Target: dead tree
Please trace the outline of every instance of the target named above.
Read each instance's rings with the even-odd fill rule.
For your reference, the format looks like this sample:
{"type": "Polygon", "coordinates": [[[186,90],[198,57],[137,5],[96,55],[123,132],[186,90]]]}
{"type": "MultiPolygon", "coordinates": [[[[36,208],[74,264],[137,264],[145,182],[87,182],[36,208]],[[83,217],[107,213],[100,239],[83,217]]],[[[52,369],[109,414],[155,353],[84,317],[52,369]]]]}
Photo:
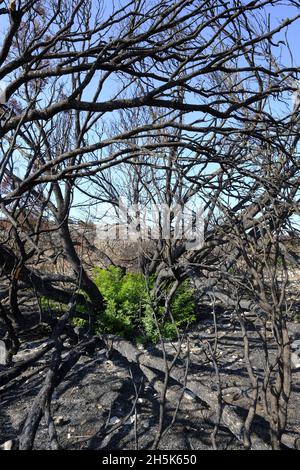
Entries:
{"type": "MultiPolygon", "coordinates": [[[[285,108],[284,103],[294,92],[298,69],[279,49],[289,50],[283,39],[289,25],[299,21],[299,1],[287,1],[288,17],[271,28],[265,6],[280,8],[280,1],[219,3],[203,1],[121,2],[119,7],[109,8],[106,2],[86,0],[50,2],[31,0],[0,10],[8,25],[0,53],[0,79],[7,83],[1,98],[0,209],[7,225],[0,235],[1,295],[1,317],[16,350],[22,326],[23,303],[28,293],[65,303],[87,303],[93,320],[105,307],[102,297],[92,279],[72,233],[71,223],[74,212],[95,205],[115,207],[117,198],[127,185],[131,189],[125,191],[131,202],[186,206],[192,200],[203,207],[205,235],[203,246],[190,251],[190,240],[158,237],[153,250],[144,257],[142,265],[147,276],[155,274],[157,294],[167,286],[170,296],[183,279],[190,279],[195,284],[199,301],[212,294],[237,312],[245,345],[245,359],[253,392],[250,410],[244,423],[228,407],[221,412],[220,402],[221,393],[209,402],[216,409],[218,422],[223,420],[248,447],[262,444],[251,432],[258,398],[258,384],[252,370],[242,312],[250,309],[272,323],[277,352],[275,363],[269,363],[266,337],[262,342],[266,356],[267,370],[261,391],[270,425],[272,447],[278,449],[285,426],[290,387],[289,344],[286,327],[285,294],[287,279],[286,258],[281,248],[283,232],[299,209],[297,148],[299,131],[297,110],[285,108]],[[278,270],[279,259],[284,269],[278,270]]],[[[46,414],[49,430],[56,446],[51,417],[51,395],[55,386],[95,338],[87,336],[70,353],[70,361],[66,364],[60,357],[65,341],[75,339],[70,315],[65,318],[62,311],[59,318],[47,320],[52,332],[45,350],[53,352],[46,380],[26,419],[19,441],[20,448],[31,448],[42,414],[46,414]]],[[[32,360],[0,374],[0,382],[5,385],[44,353],[38,351],[32,360]]],[[[174,379],[188,384],[188,380],[172,370],[174,379]]],[[[160,417],[160,436],[164,427],[163,399],[160,417]]],[[[208,349],[218,377],[218,369],[213,350],[208,349]]],[[[165,389],[172,373],[166,369],[165,389]]],[[[130,359],[135,360],[135,351],[129,351],[130,359]]],[[[216,447],[216,429],[213,440],[216,447]]]]}

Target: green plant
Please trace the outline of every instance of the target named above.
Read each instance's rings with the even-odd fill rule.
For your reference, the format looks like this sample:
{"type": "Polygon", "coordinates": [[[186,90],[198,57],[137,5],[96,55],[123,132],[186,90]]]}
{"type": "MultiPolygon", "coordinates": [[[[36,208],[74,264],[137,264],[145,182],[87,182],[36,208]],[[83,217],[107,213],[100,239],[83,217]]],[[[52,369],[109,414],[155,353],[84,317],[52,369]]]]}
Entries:
{"type": "Polygon", "coordinates": [[[72,326],[82,328],[80,327],[84,327],[87,323],[87,320],[77,317],[75,317],[71,319],[71,322],[72,326]]]}
{"type": "Polygon", "coordinates": [[[195,301],[194,290],[190,286],[187,280],[181,283],[176,292],[171,302],[171,309],[173,317],[178,327],[183,327],[191,323],[196,320],[195,311],[195,301]]]}
{"type": "MultiPolygon", "coordinates": [[[[67,306],[65,305],[42,296],[41,298],[40,296],[40,304],[41,308],[46,310],[50,310],[53,312],[63,313],[67,310],[67,306]]],[[[73,317],[70,321],[71,325],[75,327],[84,327],[87,322],[88,321],[79,317],[73,317]]],[[[86,305],[82,305],[78,304],[80,305],[76,305],[76,311],[79,313],[87,313],[88,311],[86,305]]]]}
{"type": "MultiPolygon", "coordinates": [[[[110,266],[106,269],[94,267],[94,280],[105,301],[105,310],[99,313],[95,326],[95,331],[99,333],[110,333],[133,339],[142,345],[148,342],[156,343],[161,336],[165,339],[170,340],[176,337],[178,329],[184,328],[195,320],[195,302],[194,293],[187,281],[182,282],[172,299],[170,306],[170,315],[166,315],[163,296],[160,304],[155,306],[155,317],[153,311],[154,299],[150,298],[144,276],[137,273],[125,273],[120,267],[110,266]]],[[[57,302],[41,297],[41,307],[50,309],[54,311],[63,311],[67,308],[57,302]]],[[[85,325],[86,320],[74,316],[71,321],[71,325],[80,327],[85,325]]],[[[77,313],[86,313],[88,308],[84,305],[77,305],[76,309],[77,313]]],[[[150,291],[154,284],[154,277],[150,281],[150,291]]],[[[163,294],[167,295],[167,286],[163,294]]]]}
{"type": "Polygon", "coordinates": [[[118,334],[124,336],[133,336],[135,331],[138,327],[138,320],[139,314],[143,309],[146,296],[146,286],[145,281],[142,275],[130,273],[125,274],[120,267],[111,266],[106,269],[96,268],[93,270],[95,275],[94,279],[106,303],[106,309],[101,315],[97,323],[98,330],[104,332],[118,334]]]}
{"type": "Polygon", "coordinates": [[[42,296],[39,299],[40,304],[41,308],[46,310],[58,311],[63,312],[61,311],[66,311],[67,307],[66,305],[60,303],[47,298],[48,297],[42,296]]]}
{"type": "Polygon", "coordinates": [[[166,316],[165,306],[159,305],[156,309],[155,319],[153,309],[150,305],[146,310],[142,320],[143,325],[148,338],[152,342],[156,343],[159,339],[159,332],[164,339],[171,340],[175,338],[178,330],[180,330],[196,320],[195,311],[195,301],[194,292],[187,281],[183,281],[177,289],[175,295],[174,295],[170,304],[170,315],[166,316]]]}
{"type": "Polygon", "coordinates": [[[164,339],[172,339],[176,336],[177,328],[183,328],[195,320],[195,304],[194,293],[187,281],[183,282],[177,290],[171,302],[170,308],[173,318],[165,318],[165,309],[163,304],[156,308],[156,321],[153,313],[152,304],[148,294],[145,278],[141,274],[131,273],[124,273],[122,268],[111,266],[106,269],[94,268],[94,280],[106,302],[106,308],[97,323],[98,331],[117,334],[129,337],[134,337],[138,342],[144,344],[147,340],[156,343],[159,339],[159,330],[164,339]]]}

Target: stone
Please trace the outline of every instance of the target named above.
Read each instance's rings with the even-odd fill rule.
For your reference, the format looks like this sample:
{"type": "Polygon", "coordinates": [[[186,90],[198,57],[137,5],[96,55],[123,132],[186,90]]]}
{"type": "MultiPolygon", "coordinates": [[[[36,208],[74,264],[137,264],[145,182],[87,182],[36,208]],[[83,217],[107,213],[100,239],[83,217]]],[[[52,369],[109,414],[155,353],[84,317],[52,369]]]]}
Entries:
{"type": "Polygon", "coordinates": [[[300,339],[300,323],[293,322],[289,322],[287,325],[288,331],[290,337],[295,340],[300,339]]]}
{"type": "Polygon", "coordinates": [[[300,349],[300,340],[296,340],[292,342],[291,347],[294,351],[295,350],[300,349]]]}
{"type": "Polygon", "coordinates": [[[115,367],[113,362],[110,360],[106,360],[104,363],[104,367],[107,369],[111,369],[115,367]]]}
{"type": "Polygon", "coordinates": [[[121,380],[116,380],[111,386],[111,390],[116,392],[120,391],[121,387],[122,389],[123,381],[121,380]]]}
{"type": "Polygon", "coordinates": [[[300,357],[297,353],[293,352],[291,355],[291,363],[294,369],[300,369],[300,357]]]}
{"type": "Polygon", "coordinates": [[[69,420],[65,418],[62,416],[58,416],[54,417],[54,421],[53,419],[55,425],[58,426],[62,426],[70,422],[69,421],[69,420]]]}
{"type": "Polygon", "coordinates": [[[4,450],[13,450],[14,443],[13,440],[9,440],[5,442],[1,445],[1,449],[4,450]]]}
{"type": "Polygon", "coordinates": [[[209,328],[205,330],[205,333],[208,334],[212,334],[214,330],[209,328]]]}
{"type": "Polygon", "coordinates": [[[184,393],[184,398],[186,398],[188,400],[195,400],[196,396],[195,395],[192,391],[188,390],[185,390],[184,393]]]}
{"type": "Polygon", "coordinates": [[[200,353],[202,352],[202,348],[201,348],[197,346],[193,347],[190,349],[190,351],[191,353],[196,354],[200,353]]]}
{"type": "Polygon", "coordinates": [[[6,342],[2,340],[0,340],[0,365],[9,365],[11,361],[11,354],[9,350],[7,348],[6,342]]]}
{"type": "Polygon", "coordinates": [[[109,424],[114,425],[119,423],[120,421],[120,419],[116,416],[114,416],[110,419],[109,424]]]}

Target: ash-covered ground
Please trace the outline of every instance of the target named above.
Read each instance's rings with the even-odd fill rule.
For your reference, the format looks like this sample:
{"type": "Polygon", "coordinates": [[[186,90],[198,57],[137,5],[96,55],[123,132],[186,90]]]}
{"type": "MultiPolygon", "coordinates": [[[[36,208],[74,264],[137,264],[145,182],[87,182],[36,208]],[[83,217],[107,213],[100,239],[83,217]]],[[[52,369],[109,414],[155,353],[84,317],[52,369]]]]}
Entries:
{"type": "MultiPolygon", "coordinates": [[[[116,352],[107,353],[107,349],[99,348],[91,355],[82,356],[55,391],[50,405],[60,446],[65,449],[150,449],[158,432],[161,395],[154,383],[150,383],[138,366],[116,352]]],[[[168,428],[159,444],[159,449],[212,449],[211,435],[215,427],[217,419],[216,412],[209,407],[207,402],[181,386],[174,380],[169,380],[166,397],[164,429],[168,428]],[[176,420],[173,415],[177,409],[176,420]]],[[[235,318],[229,313],[217,316],[218,342],[216,357],[219,369],[223,403],[229,405],[243,418],[249,406],[251,388],[244,360],[244,348],[240,328],[235,318]]],[[[0,389],[0,444],[17,438],[29,410],[43,383],[49,361],[49,353],[19,377],[0,389]]],[[[181,346],[183,356],[189,349],[188,379],[205,387],[213,396],[219,392],[214,365],[205,352],[207,341],[214,345],[214,324],[212,315],[207,314],[185,337],[181,346]]],[[[300,370],[294,368],[287,429],[283,441],[287,447],[297,448],[300,440],[300,370]]],[[[257,332],[249,327],[248,335],[250,342],[251,356],[256,376],[262,377],[264,364],[257,332]]],[[[221,421],[216,438],[217,447],[221,449],[242,449],[242,444],[230,430],[221,421]]],[[[24,336],[19,353],[13,358],[16,363],[23,360],[33,350],[41,346],[45,340],[42,331],[37,330],[35,339],[24,336]]],[[[43,417],[34,442],[34,449],[50,449],[50,440],[46,423],[43,417]]],[[[268,440],[268,427],[261,404],[257,403],[258,416],[254,424],[255,431],[263,439],[268,440]]],[[[163,344],[170,360],[174,356],[178,343],[167,342],[163,344]]],[[[150,346],[146,349],[152,356],[162,357],[161,346],[150,346]]],[[[300,325],[291,323],[292,339],[300,337],[300,325]]],[[[186,360],[178,358],[175,366],[184,371],[186,360]]],[[[62,356],[68,354],[68,344],[62,356]]],[[[146,351],[140,347],[141,354],[146,351]]],[[[3,372],[6,366],[0,366],[3,372]]]]}

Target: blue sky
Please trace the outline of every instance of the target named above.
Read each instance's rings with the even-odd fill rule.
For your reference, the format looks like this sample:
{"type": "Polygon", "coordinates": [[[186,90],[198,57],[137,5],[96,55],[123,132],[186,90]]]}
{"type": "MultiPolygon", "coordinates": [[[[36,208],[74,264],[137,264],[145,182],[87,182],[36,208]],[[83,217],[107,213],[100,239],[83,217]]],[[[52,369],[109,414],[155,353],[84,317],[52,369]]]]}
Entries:
{"type": "MultiPolygon", "coordinates": [[[[285,48],[281,46],[274,48],[274,49],[278,55],[282,52],[282,62],[288,65],[298,66],[300,63],[300,33],[299,29],[300,21],[295,24],[289,26],[287,36],[291,51],[293,52],[293,57],[291,58],[285,48]]],[[[275,27],[279,23],[286,18],[291,17],[298,13],[297,9],[293,7],[288,7],[284,5],[274,7],[265,7],[265,11],[270,12],[270,17],[271,27],[275,27]]],[[[102,93],[101,100],[111,98],[113,92],[118,88],[118,84],[114,81],[110,80],[102,93]]],[[[7,29],[7,24],[5,21],[0,24],[0,40],[7,29]]],[[[276,37],[274,42],[281,40],[286,40],[286,37],[280,32],[276,37]]],[[[87,100],[92,97],[91,89],[93,88],[93,81],[85,97],[87,100]]],[[[109,11],[111,7],[111,1],[105,1],[106,11],[109,11]]],[[[77,203],[82,201],[84,197],[76,195],[75,200],[77,203]]],[[[120,2],[123,4],[128,3],[123,0],[120,2]]],[[[108,116],[108,120],[111,119],[112,115],[108,116]]],[[[193,120],[196,113],[192,116],[193,120]]]]}

